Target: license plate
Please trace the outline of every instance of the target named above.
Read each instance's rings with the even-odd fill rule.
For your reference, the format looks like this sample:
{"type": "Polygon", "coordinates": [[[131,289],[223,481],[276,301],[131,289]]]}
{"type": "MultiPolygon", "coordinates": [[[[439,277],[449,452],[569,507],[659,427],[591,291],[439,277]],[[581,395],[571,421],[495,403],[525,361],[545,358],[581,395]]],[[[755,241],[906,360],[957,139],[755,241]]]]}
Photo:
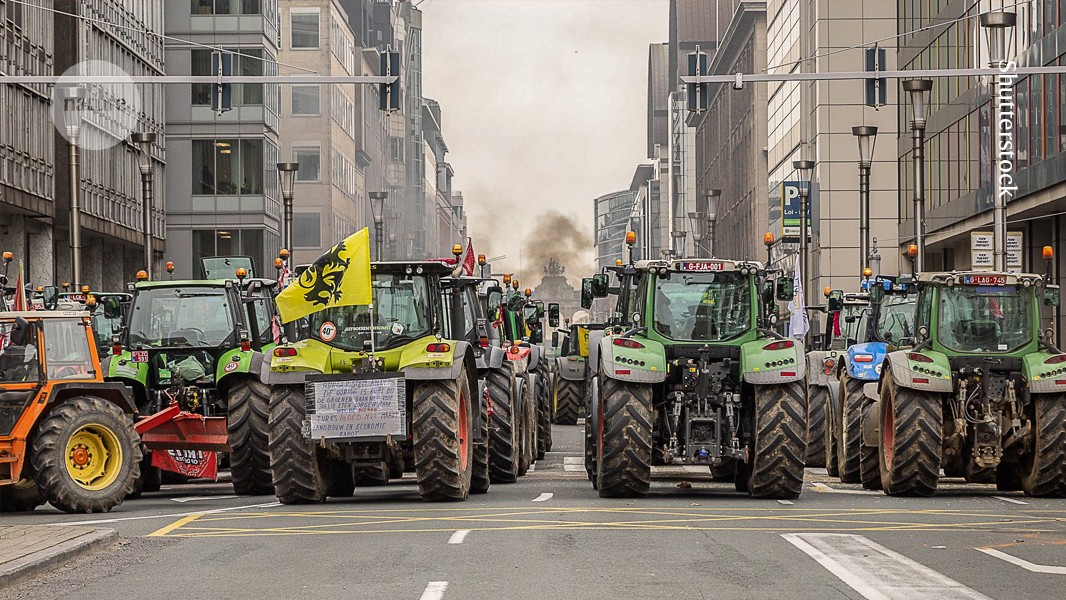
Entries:
{"type": "Polygon", "coordinates": [[[1002,275],[967,275],[964,279],[964,283],[970,285],[1006,285],[1007,281],[1006,276],[1002,275]]]}
{"type": "Polygon", "coordinates": [[[718,262],[684,262],[682,265],[682,271],[707,272],[722,271],[724,268],[724,263],[718,262]]]}
{"type": "Polygon", "coordinates": [[[137,363],[145,363],[149,362],[148,352],[143,350],[139,351],[132,351],[132,362],[137,363]]]}

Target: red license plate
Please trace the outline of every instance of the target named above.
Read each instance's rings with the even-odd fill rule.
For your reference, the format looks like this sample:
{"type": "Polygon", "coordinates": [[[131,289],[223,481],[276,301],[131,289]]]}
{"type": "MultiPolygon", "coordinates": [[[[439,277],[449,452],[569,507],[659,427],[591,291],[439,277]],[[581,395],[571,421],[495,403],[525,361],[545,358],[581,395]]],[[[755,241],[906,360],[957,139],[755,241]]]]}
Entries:
{"type": "Polygon", "coordinates": [[[1007,281],[1005,275],[967,275],[964,280],[965,284],[974,285],[1006,285],[1007,281]]]}
{"type": "Polygon", "coordinates": [[[137,363],[145,363],[149,362],[148,352],[143,350],[139,351],[132,351],[132,362],[137,363]]]}
{"type": "Polygon", "coordinates": [[[682,264],[682,271],[708,272],[721,271],[724,269],[724,263],[718,262],[686,262],[682,264]]]}

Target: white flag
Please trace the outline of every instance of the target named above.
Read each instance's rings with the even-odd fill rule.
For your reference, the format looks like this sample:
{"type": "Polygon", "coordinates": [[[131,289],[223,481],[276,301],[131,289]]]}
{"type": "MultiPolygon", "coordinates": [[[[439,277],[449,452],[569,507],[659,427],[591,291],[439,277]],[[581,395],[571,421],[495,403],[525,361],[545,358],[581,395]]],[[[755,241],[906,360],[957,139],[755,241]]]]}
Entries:
{"type": "Polygon", "coordinates": [[[788,306],[791,313],[790,324],[790,335],[801,340],[809,330],[809,322],[805,308],[805,293],[800,274],[800,258],[797,256],[794,262],[794,297],[788,306]]]}

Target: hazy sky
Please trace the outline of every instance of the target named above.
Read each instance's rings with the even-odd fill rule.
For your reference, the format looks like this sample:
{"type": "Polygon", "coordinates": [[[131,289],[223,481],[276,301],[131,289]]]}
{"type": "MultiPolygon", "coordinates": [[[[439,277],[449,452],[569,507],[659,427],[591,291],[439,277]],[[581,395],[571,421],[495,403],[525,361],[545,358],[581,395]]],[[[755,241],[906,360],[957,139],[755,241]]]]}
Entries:
{"type": "Polygon", "coordinates": [[[531,265],[531,243],[552,248],[572,273],[592,268],[592,200],[597,196],[627,188],[637,165],[646,160],[647,61],[649,44],[668,41],[668,0],[427,0],[419,6],[423,13],[424,96],[440,101],[448,159],[456,171],[455,187],[464,194],[476,251],[493,255],[506,254],[508,259],[497,264],[497,270],[519,270],[520,240],[524,243],[523,261],[529,282],[539,279],[540,265],[531,265]],[[544,233],[560,229],[543,221],[536,241],[531,240],[539,212],[560,211],[585,234],[583,256],[567,257],[574,242],[544,233]]]}

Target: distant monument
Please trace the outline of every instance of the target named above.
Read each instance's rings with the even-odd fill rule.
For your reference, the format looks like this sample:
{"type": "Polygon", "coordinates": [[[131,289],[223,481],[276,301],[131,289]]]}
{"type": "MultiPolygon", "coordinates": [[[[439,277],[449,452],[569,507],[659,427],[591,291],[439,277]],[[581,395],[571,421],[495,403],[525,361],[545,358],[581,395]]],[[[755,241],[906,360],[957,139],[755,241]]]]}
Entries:
{"type": "Polygon", "coordinates": [[[570,319],[575,312],[581,310],[580,303],[580,291],[570,286],[565,277],[565,268],[553,256],[543,270],[543,278],[533,293],[534,298],[543,300],[545,304],[553,302],[560,304],[560,314],[562,319],[570,319]]]}

